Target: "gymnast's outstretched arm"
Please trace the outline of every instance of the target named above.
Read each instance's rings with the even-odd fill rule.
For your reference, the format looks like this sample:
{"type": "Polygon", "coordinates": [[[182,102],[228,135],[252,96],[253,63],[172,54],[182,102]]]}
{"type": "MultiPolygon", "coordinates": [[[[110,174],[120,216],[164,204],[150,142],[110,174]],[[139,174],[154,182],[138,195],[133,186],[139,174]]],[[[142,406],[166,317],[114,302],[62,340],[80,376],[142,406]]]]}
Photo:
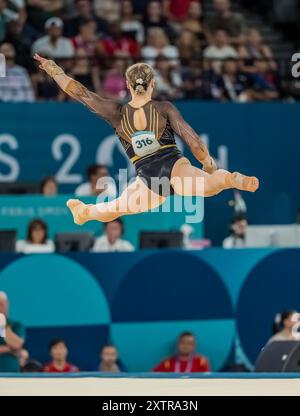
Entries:
{"type": "Polygon", "coordinates": [[[119,105],[118,103],[112,100],[106,99],[90,91],[80,83],[65,74],[62,68],[57,65],[54,61],[46,59],[35,53],[34,59],[39,62],[39,68],[45,71],[49,76],[53,78],[63,91],[74,99],[84,104],[93,112],[105,119],[113,125],[113,120],[116,115],[116,111],[119,105]]]}
{"type": "Polygon", "coordinates": [[[207,147],[201,138],[183,118],[179,111],[174,105],[169,102],[164,102],[164,111],[166,114],[174,131],[187,143],[196,159],[203,165],[203,170],[209,173],[213,173],[217,168],[216,164],[214,160],[210,155],[207,147]]]}

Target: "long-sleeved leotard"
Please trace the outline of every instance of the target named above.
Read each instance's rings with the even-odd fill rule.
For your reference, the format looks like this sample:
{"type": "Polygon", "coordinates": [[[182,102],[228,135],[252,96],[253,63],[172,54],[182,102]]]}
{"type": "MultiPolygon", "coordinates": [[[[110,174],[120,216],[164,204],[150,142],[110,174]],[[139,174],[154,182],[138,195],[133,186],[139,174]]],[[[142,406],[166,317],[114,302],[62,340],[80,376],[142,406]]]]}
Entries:
{"type": "MultiPolygon", "coordinates": [[[[205,161],[209,156],[208,150],[202,141],[200,137],[183,118],[177,108],[169,102],[160,102],[151,100],[143,106],[147,123],[145,131],[153,132],[160,146],[153,154],[163,149],[170,147],[176,147],[174,132],[188,144],[196,158],[201,162],[205,161]]],[[[121,104],[112,100],[105,99],[90,91],[80,83],[71,79],[64,90],[68,95],[84,104],[92,111],[110,123],[115,130],[118,137],[128,156],[134,163],[151,155],[142,157],[137,155],[132,145],[132,136],[139,131],[134,126],[133,118],[134,113],[137,109],[128,104],[121,104]]]]}

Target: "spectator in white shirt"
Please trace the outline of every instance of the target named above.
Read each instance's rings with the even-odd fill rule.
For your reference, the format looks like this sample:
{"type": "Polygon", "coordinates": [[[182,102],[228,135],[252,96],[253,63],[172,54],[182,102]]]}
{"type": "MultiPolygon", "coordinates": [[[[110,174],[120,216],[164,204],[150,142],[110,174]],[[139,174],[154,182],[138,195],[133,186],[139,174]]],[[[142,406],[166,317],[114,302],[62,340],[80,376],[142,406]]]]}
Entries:
{"type": "Polygon", "coordinates": [[[16,247],[16,251],[20,253],[26,254],[39,253],[53,253],[55,250],[54,242],[48,239],[48,226],[43,220],[39,219],[34,219],[28,224],[27,239],[25,240],[21,240],[17,241],[16,247]]]}
{"type": "Polygon", "coordinates": [[[244,216],[238,215],[232,220],[230,228],[231,232],[230,236],[224,239],[223,244],[223,248],[229,249],[236,248],[244,248],[246,247],[245,236],[248,223],[244,216]]]}
{"type": "Polygon", "coordinates": [[[141,54],[144,60],[150,65],[154,66],[156,58],[159,56],[161,56],[170,60],[170,62],[173,66],[177,66],[179,62],[178,57],[179,59],[179,53],[177,47],[170,44],[169,40],[166,34],[163,29],[156,27],[148,30],[147,40],[147,44],[142,49],[141,54]]]}
{"type": "Polygon", "coordinates": [[[5,56],[6,60],[6,77],[0,77],[0,101],[7,102],[33,102],[35,99],[34,95],[33,88],[30,78],[26,69],[20,66],[15,64],[15,57],[16,53],[15,49],[13,45],[9,43],[3,43],[0,48],[0,52],[5,56]]]}
{"type": "Polygon", "coordinates": [[[124,233],[124,228],[123,221],[119,218],[115,220],[107,223],[104,223],[105,233],[102,237],[96,239],[93,247],[91,252],[130,252],[135,250],[131,243],[121,238],[124,233]]]}
{"type": "Polygon", "coordinates": [[[45,25],[45,29],[48,34],[40,38],[35,41],[32,46],[32,54],[37,53],[46,56],[50,58],[72,58],[74,55],[74,48],[71,40],[62,36],[63,30],[63,22],[60,18],[56,17],[52,17],[46,21],[45,25]]]}
{"type": "Polygon", "coordinates": [[[213,43],[205,49],[203,55],[208,60],[212,60],[212,67],[216,73],[221,73],[222,61],[229,58],[238,58],[238,54],[236,50],[229,44],[229,38],[227,32],[221,29],[219,29],[214,32],[213,37],[213,43]]]}
{"type": "Polygon", "coordinates": [[[97,196],[102,194],[110,198],[116,198],[116,187],[113,180],[110,176],[106,166],[98,164],[94,164],[88,167],[87,172],[88,181],[78,186],[75,191],[75,196],[97,196]],[[105,186],[101,183],[101,179],[105,182],[105,186]]]}

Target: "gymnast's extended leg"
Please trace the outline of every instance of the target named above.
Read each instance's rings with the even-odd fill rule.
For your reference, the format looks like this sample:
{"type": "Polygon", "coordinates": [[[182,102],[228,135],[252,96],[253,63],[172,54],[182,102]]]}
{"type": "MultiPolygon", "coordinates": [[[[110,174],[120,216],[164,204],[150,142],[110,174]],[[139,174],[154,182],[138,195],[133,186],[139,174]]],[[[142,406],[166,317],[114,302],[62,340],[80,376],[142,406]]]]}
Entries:
{"type": "Polygon", "coordinates": [[[255,177],[246,176],[237,172],[231,173],[225,170],[220,169],[211,174],[193,166],[191,164],[185,157],[176,162],[173,168],[172,173],[171,183],[175,192],[180,195],[187,196],[203,196],[207,197],[216,195],[227,189],[237,189],[245,191],[254,192],[259,188],[259,180],[255,177]]]}
{"type": "Polygon", "coordinates": [[[167,199],[151,191],[141,179],[138,176],[137,179],[123,191],[120,197],[110,202],[99,203],[94,205],[87,205],[76,199],[70,199],[67,203],[67,205],[71,211],[76,224],[81,225],[88,221],[93,220],[104,222],[109,222],[121,216],[142,213],[158,207],[167,199]]]}

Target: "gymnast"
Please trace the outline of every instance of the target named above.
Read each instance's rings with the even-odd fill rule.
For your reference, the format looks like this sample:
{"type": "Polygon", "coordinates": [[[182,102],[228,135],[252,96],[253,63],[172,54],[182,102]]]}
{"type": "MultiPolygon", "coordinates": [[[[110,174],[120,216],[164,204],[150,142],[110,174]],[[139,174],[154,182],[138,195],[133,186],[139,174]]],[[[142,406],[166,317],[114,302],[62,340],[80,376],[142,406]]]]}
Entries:
{"type": "Polygon", "coordinates": [[[237,189],[254,193],[259,187],[259,180],[255,177],[249,177],[237,172],[231,173],[222,169],[218,169],[215,162],[201,138],[182,117],[180,113],[172,103],[165,101],[156,101],[151,99],[155,86],[154,69],[146,63],[138,63],[129,67],[126,72],[126,82],[132,98],[126,105],[110,99],[106,99],[90,91],[81,84],[65,74],[62,68],[57,65],[54,61],[46,59],[36,54],[33,58],[39,62],[39,67],[52,77],[65,93],[84,104],[92,111],[104,119],[112,126],[126,153],[135,167],[137,175],[135,181],[124,190],[119,197],[111,201],[94,204],[86,204],[76,199],[71,199],[66,203],[73,215],[75,223],[81,225],[91,220],[97,220],[103,222],[109,222],[123,215],[137,214],[154,209],[160,206],[170,194],[177,194],[183,196],[201,196],[208,197],[216,195],[226,189],[237,189]],[[202,169],[192,165],[188,159],[184,157],[176,145],[174,137],[175,133],[186,142],[194,156],[202,164],[202,169]]]}

